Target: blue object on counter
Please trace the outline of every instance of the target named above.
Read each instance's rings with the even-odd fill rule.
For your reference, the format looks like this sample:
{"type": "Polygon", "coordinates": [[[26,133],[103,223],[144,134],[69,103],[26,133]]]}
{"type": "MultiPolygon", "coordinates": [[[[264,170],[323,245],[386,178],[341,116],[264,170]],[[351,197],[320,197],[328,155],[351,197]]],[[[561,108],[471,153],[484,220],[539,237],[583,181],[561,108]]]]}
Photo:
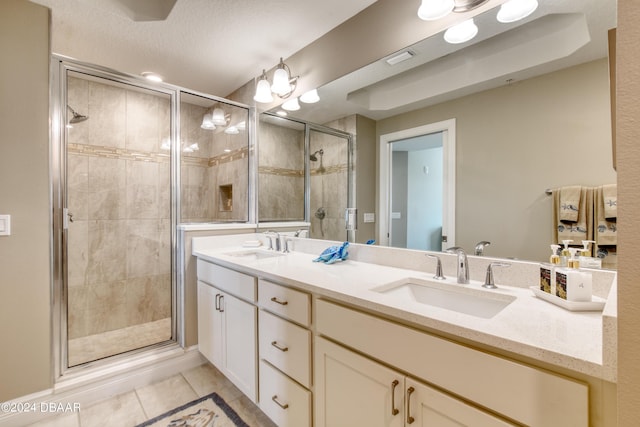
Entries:
{"type": "Polygon", "coordinates": [[[375,244],[375,239],[371,239],[366,242],[367,245],[371,245],[375,244]]]}
{"type": "Polygon", "coordinates": [[[340,246],[331,246],[326,249],[321,253],[319,257],[313,260],[313,262],[323,262],[327,264],[331,264],[340,261],[345,260],[348,256],[347,248],[350,242],[345,242],[340,246]]]}

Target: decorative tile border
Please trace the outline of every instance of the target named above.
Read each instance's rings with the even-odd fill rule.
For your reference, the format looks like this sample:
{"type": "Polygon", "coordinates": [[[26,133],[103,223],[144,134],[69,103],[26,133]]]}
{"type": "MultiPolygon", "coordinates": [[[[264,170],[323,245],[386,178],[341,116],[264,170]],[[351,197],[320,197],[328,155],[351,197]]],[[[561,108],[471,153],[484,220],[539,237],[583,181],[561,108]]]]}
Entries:
{"type": "Polygon", "coordinates": [[[348,165],[344,164],[339,164],[341,165],[335,165],[329,166],[324,168],[324,171],[320,172],[317,168],[310,171],[311,176],[318,176],[338,173],[345,172],[348,170],[348,165]]]}
{"type": "Polygon", "coordinates": [[[304,177],[304,170],[298,170],[282,168],[273,167],[265,166],[260,166],[258,169],[259,174],[271,175],[293,177],[298,177],[300,178],[304,177]]]}
{"type": "Polygon", "coordinates": [[[83,144],[76,144],[68,143],[67,148],[68,152],[73,154],[98,157],[131,160],[151,162],[164,163],[169,161],[170,155],[169,153],[160,153],[147,152],[136,150],[132,150],[121,148],[102,146],[98,146],[83,144]]]}

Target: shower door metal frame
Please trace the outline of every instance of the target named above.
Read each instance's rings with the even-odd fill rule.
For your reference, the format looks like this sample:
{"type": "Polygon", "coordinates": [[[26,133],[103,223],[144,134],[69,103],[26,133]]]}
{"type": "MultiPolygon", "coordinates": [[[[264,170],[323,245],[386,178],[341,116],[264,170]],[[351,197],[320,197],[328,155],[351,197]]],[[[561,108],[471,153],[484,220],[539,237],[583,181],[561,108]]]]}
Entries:
{"type": "Polygon", "coordinates": [[[178,140],[178,119],[177,88],[166,84],[149,84],[144,78],[123,73],[107,68],[81,62],[59,55],[51,56],[50,107],[51,116],[50,137],[50,166],[52,221],[52,286],[51,295],[53,303],[52,316],[52,342],[54,383],[65,378],[81,375],[89,369],[117,362],[133,354],[155,350],[178,347],[182,341],[183,319],[181,297],[182,292],[178,291],[177,246],[178,192],[177,179],[179,172],[180,152],[177,148],[178,140]],[[66,135],[67,75],[69,71],[75,72],[168,95],[170,104],[170,137],[171,141],[170,164],[171,200],[170,204],[171,262],[171,294],[172,301],[171,340],[132,350],[72,367],[68,366],[67,312],[67,240],[66,217],[67,197],[66,184],[67,180],[66,135]]]}

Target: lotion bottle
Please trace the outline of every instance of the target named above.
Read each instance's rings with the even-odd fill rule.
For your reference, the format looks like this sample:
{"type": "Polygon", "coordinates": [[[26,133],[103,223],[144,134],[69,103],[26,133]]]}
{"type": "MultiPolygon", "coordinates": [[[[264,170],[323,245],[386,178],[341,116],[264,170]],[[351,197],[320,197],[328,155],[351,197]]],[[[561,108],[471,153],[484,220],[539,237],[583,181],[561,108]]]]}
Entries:
{"type": "Polygon", "coordinates": [[[580,266],[588,268],[601,268],[602,264],[602,260],[591,256],[591,252],[589,249],[589,243],[596,243],[592,240],[582,240],[583,247],[580,251],[579,256],[580,266]]]}
{"type": "Polygon", "coordinates": [[[555,271],[560,262],[560,258],[557,253],[560,245],[550,245],[552,252],[548,263],[542,263],[540,266],[540,290],[551,294],[555,296],[555,271]]]}
{"type": "Polygon", "coordinates": [[[592,278],[591,273],[579,270],[579,260],[575,257],[579,249],[575,248],[571,248],[571,257],[566,268],[559,268],[556,272],[556,296],[565,300],[575,302],[590,302],[592,299],[592,278]]]}
{"type": "Polygon", "coordinates": [[[571,254],[568,245],[574,240],[562,240],[564,247],[562,250],[560,257],[560,265],[563,267],[567,267],[571,254]]]}

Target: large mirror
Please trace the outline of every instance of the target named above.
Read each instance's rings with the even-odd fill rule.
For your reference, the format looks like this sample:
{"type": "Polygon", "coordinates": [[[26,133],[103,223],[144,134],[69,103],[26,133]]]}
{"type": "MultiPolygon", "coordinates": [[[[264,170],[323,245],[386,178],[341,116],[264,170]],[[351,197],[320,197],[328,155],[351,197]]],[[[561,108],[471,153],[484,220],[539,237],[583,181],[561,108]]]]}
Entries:
{"type": "MultiPolygon", "coordinates": [[[[380,158],[380,142],[385,136],[448,120],[455,120],[455,219],[452,228],[456,239],[442,244],[460,246],[471,254],[479,241],[490,241],[483,255],[537,261],[548,260],[555,234],[552,216],[552,198],[546,191],[573,185],[596,187],[616,182],[612,151],[608,47],[608,31],[616,26],[616,0],[539,0],[539,8],[524,20],[509,25],[496,22],[497,7],[475,18],[480,33],[472,41],[458,45],[447,44],[439,34],[397,53],[408,59],[391,65],[394,54],[318,89],[321,99],[318,104],[305,104],[292,116],[314,123],[326,123],[354,115],[367,118],[375,123],[375,136],[355,135],[359,158],[364,145],[375,151],[373,158],[380,158]]],[[[358,160],[356,174],[369,167],[378,171],[378,176],[365,187],[359,181],[356,192],[373,192],[378,201],[390,195],[380,193],[380,161],[366,165],[358,160]]],[[[385,243],[378,232],[378,242],[385,243]]]]}

